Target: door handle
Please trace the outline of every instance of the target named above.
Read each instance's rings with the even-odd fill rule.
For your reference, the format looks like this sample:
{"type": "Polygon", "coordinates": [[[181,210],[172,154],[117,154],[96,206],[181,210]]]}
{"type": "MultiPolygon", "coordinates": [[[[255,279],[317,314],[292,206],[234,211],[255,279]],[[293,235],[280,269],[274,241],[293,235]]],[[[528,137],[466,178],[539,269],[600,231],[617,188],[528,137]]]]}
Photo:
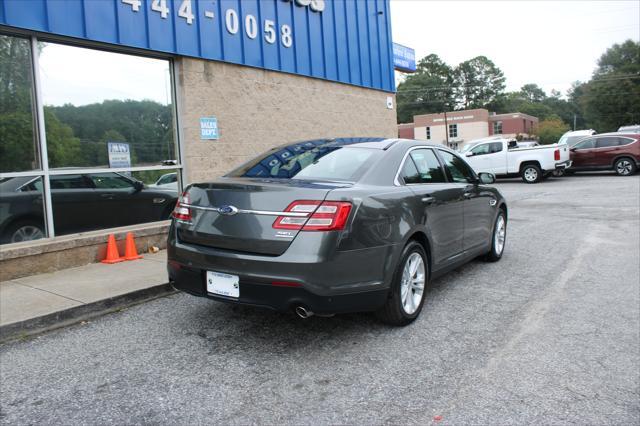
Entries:
{"type": "Polygon", "coordinates": [[[112,193],[108,193],[104,194],[101,194],[101,197],[107,199],[112,199],[114,198],[114,194],[112,193]]]}
{"type": "Polygon", "coordinates": [[[433,197],[429,196],[425,196],[421,198],[421,201],[426,204],[431,204],[435,202],[435,199],[433,197]]]}

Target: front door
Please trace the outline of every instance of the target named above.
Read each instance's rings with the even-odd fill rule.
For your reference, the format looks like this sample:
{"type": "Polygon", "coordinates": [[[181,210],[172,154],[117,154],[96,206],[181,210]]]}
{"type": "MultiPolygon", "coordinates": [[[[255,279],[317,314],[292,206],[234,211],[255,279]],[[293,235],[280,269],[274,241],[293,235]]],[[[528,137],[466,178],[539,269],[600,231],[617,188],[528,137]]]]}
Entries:
{"type": "Polygon", "coordinates": [[[595,162],[595,138],[588,138],[581,141],[574,146],[571,150],[571,159],[573,163],[572,167],[578,168],[594,166],[595,162]]]}
{"type": "Polygon", "coordinates": [[[411,151],[404,163],[401,175],[404,184],[411,188],[417,204],[423,208],[423,217],[432,245],[433,264],[437,266],[443,265],[460,255],[463,251],[463,195],[464,190],[462,186],[447,182],[444,170],[432,148],[419,148],[411,151]]]}
{"type": "Polygon", "coordinates": [[[452,153],[442,150],[438,150],[442,158],[450,180],[462,189],[464,201],[463,208],[464,232],[463,247],[464,251],[470,251],[488,244],[490,237],[492,228],[493,210],[491,206],[493,195],[482,187],[478,185],[479,181],[477,177],[473,171],[463,159],[452,153]]]}

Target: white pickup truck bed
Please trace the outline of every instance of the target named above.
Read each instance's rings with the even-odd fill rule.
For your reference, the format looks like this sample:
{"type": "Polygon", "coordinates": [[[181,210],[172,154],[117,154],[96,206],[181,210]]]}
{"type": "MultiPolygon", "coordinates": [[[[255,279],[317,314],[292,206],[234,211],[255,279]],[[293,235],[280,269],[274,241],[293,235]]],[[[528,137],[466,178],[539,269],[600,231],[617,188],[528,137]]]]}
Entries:
{"type": "Polygon", "coordinates": [[[560,145],[556,144],[522,148],[518,148],[514,140],[502,138],[496,138],[481,141],[471,144],[462,151],[466,159],[476,172],[485,172],[492,173],[498,177],[514,177],[519,176],[527,183],[536,183],[557,170],[563,170],[571,166],[569,147],[565,144],[560,145]]]}

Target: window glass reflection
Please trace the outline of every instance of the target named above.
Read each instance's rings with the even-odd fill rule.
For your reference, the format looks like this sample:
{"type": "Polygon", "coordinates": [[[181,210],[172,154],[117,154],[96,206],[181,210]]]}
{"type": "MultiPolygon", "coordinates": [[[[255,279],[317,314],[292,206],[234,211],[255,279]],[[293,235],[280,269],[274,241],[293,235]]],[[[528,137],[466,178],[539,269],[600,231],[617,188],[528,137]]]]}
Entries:
{"type": "Polygon", "coordinates": [[[118,167],[160,165],[164,161],[176,159],[169,61],[76,47],[52,43],[42,43],[39,60],[45,116],[45,122],[50,168],[75,167],[118,167]]]}
{"type": "Polygon", "coordinates": [[[40,239],[46,237],[46,228],[44,224],[43,182],[41,177],[15,177],[0,179],[0,244],[16,243],[40,239]]]}
{"type": "Polygon", "coordinates": [[[60,235],[165,220],[169,218],[178,196],[177,183],[173,186],[155,184],[161,177],[172,173],[177,176],[177,171],[163,171],[138,172],[131,175],[113,172],[105,173],[57,175],[50,177],[54,220],[56,235],[60,235]]]}
{"type": "Polygon", "coordinates": [[[33,85],[30,42],[26,39],[8,36],[0,34],[0,173],[18,172],[39,169],[36,133],[35,128],[33,98],[33,85]]]}

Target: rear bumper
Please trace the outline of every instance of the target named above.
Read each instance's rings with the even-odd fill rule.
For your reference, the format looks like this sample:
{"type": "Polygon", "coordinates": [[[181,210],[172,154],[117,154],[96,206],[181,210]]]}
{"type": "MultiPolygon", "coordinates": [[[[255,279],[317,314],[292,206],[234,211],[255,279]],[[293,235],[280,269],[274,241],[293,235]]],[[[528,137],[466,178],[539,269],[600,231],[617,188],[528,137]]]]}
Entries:
{"type": "Polygon", "coordinates": [[[380,308],[385,302],[388,293],[386,289],[329,296],[316,295],[303,287],[288,287],[276,286],[266,282],[250,282],[244,278],[240,278],[240,297],[236,299],[207,293],[205,279],[206,271],[182,267],[179,271],[172,270],[175,266],[169,265],[170,282],[174,288],[196,296],[203,297],[226,303],[263,307],[283,312],[292,310],[299,305],[317,314],[328,314],[371,311],[380,308]]]}
{"type": "Polygon", "coordinates": [[[570,160],[566,160],[568,161],[557,163],[555,165],[555,169],[558,170],[562,170],[570,168],[572,164],[572,161],[570,160]]]}
{"type": "Polygon", "coordinates": [[[173,226],[169,231],[168,252],[168,273],[171,284],[177,289],[194,295],[228,303],[262,306],[280,311],[287,311],[297,306],[303,306],[314,313],[323,314],[370,311],[380,308],[385,302],[394,264],[396,246],[385,246],[355,250],[314,253],[311,247],[330,246],[309,239],[330,237],[310,232],[306,239],[297,237],[286,252],[279,256],[257,256],[183,243],[177,239],[173,226]],[[206,271],[214,271],[239,276],[240,297],[236,299],[208,293],[206,283],[206,271]]]}

